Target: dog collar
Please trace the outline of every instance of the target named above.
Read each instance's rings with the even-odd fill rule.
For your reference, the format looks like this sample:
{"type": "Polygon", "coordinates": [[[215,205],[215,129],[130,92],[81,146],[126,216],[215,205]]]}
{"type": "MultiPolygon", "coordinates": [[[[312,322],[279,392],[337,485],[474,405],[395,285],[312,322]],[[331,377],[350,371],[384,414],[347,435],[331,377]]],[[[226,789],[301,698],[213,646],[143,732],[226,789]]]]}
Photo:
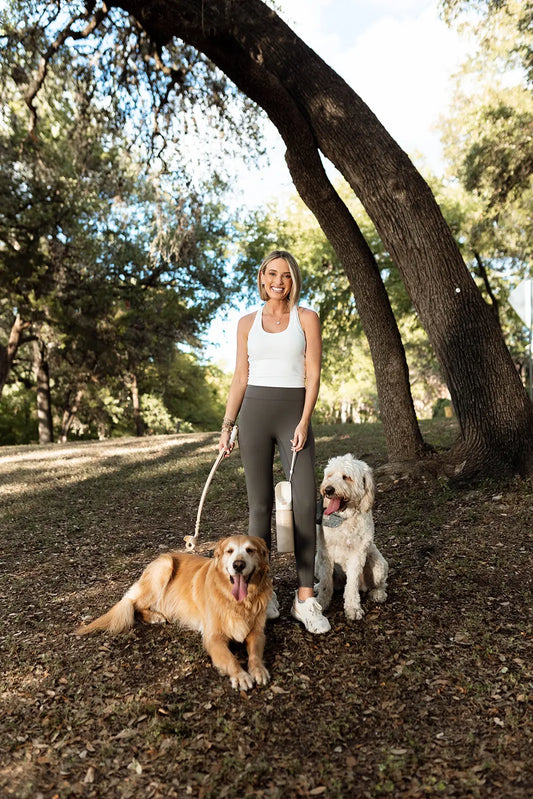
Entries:
{"type": "Polygon", "coordinates": [[[324,514],[322,519],[322,523],[323,527],[328,527],[335,528],[342,525],[343,519],[339,513],[333,513],[329,515],[324,514]]]}

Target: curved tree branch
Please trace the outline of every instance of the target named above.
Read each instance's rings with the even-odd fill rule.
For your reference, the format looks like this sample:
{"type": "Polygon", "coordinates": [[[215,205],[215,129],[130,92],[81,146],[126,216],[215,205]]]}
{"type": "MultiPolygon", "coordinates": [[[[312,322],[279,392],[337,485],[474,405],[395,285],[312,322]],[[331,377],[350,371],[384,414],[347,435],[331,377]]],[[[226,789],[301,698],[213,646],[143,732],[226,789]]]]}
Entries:
{"type": "Polygon", "coordinates": [[[78,40],[89,37],[96,29],[109,12],[108,7],[104,2],[80,32],[72,29],[79,20],[88,19],[91,12],[71,17],[66,27],[60,31],[41,58],[37,72],[29,84],[24,96],[24,100],[30,111],[30,120],[29,135],[35,140],[38,117],[35,100],[45,81],[49,66],[51,60],[68,38],[78,40]]]}

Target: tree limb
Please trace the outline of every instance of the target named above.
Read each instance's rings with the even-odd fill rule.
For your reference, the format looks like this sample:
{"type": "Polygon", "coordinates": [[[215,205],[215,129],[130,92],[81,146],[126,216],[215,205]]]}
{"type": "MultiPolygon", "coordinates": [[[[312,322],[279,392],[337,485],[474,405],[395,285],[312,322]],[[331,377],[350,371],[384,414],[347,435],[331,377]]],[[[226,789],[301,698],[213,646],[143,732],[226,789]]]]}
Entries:
{"type": "Polygon", "coordinates": [[[34,139],[38,120],[37,109],[34,101],[46,78],[50,61],[68,38],[77,40],[89,37],[109,13],[108,5],[105,3],[98,9],[82,31],[72,31],[72,26],[81,19],[88,19],[89,14],[73,16],[63,30],[59,32],[55,40],[51,43],[42,57],[36,74],[25,92],[24,99],[30,111],[31,118],[29,130],[29,136],[34,139]]]}

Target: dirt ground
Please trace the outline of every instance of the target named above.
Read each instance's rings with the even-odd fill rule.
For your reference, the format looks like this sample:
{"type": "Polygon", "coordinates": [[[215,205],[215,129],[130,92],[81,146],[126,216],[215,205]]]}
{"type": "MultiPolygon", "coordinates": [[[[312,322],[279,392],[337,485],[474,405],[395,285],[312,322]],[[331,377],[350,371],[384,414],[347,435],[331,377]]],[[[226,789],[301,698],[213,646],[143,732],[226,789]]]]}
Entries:
{"type": "MultiPolygon", "coordinates": [[[[323,797],[532,797],[532,588],[533,485],[519,480],[455,490],[442,480],[379,479],[375,509],[376,541],[390,564],[389,599],[383,607],[365,603],[365,619],[351,623],[343,616],[342,595],[336,595],[329,614],[333,630],[325,636],[312,636],[289,616],[295,581],[293,556],[273,553],[272,568],[282,618],[267,625],[266,663],[272,677],[269,686],[238,693],[212,668],[198,635],[170,626],[138,626],[123,636],[98,635],[78,640],[72,633],[82,619],[98,615],[118,599],[150,560],[164,550],[183,547],[183,535],[193,532],[200,493],[216,453],[212,433],[61,445],[0,449],[0,638],[2,673],[0,680],[0,795],[22,799],[81,797],[197,797],[201,799],[323,797]]],[[[246,532],[246,498],[238,450],[219,468],[208,494],[201,525],[201,550],[226,533],[246,532]]],[[[317,477],[329,457],[351,451],[377,468],[386,461],[380,425],[317,427],[317,477]]],[[[453,422],[425,423],[424,434],[438,446],[446,446],[454,433],[453,422]]]]}

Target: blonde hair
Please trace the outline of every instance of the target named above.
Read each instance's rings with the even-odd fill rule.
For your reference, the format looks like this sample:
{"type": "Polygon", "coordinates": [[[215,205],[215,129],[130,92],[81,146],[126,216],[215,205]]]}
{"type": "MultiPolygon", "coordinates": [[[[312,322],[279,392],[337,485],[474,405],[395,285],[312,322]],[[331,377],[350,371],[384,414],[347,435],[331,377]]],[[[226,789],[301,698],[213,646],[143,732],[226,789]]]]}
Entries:
{"type": "Polygon", "coordinates": [[[283,259],[286,263],[290,272],[292,281],[291,289],[289,295],[289,303],[291,309],[297,305],[300,297],[302,281],[300,269],[298,263],[293,255],[287,251],[283,250],[274,250],[264,258],[258,271],[257,280],[259,295],[262,301],[266,301],[268,298],[262,283],[262,277],[265,273],[267,267],[270,262],[277,259],[283,259]]]}

